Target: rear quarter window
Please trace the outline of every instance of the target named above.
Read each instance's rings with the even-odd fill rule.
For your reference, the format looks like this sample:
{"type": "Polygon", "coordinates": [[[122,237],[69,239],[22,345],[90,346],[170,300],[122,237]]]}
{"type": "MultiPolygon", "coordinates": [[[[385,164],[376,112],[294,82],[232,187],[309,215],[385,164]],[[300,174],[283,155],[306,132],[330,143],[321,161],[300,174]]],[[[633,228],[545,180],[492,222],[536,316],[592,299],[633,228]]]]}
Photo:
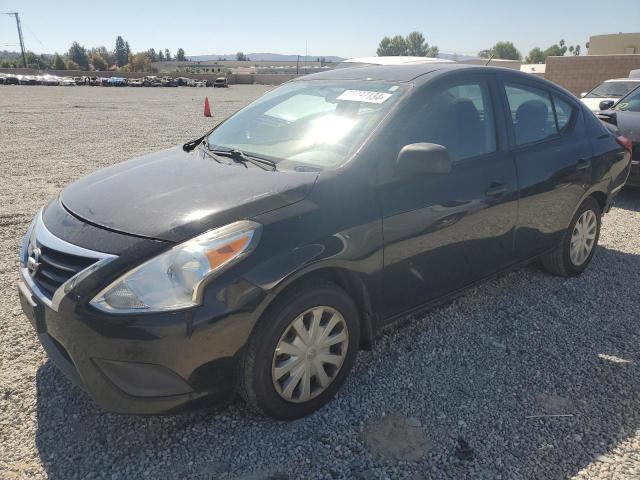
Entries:
{"type": "Polygon", "coordinates": [[[554,103],[557,121],[557,126],[560,133],[566,133],[570,131],[573,125],[577,112],[576,107],[567,101],[556,95],[553,95],[553,101],[554,103]]]}

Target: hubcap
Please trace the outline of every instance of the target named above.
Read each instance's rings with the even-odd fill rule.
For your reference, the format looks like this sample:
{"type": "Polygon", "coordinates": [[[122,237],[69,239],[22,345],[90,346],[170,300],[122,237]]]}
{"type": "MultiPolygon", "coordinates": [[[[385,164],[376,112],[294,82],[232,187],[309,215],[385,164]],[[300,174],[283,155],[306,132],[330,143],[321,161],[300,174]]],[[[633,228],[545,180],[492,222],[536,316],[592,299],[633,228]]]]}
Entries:
{"type": "Polygon", "coordinates": [[[589,256],[594,246],[597,232],[597,221],[596,214],[590,210],[586,210],[579,218],[574,227],[571,239],[570,250],[570,258],[572,263],[576,266],[581,266],[589,256]]]}
{"type": "Polygon", "coordinates": [[[279,395],[287,401],[299,403],[309,401],[324,391],[336,377],[346,356],[348,347],[348,329],[343,316],[336,310],[327,306],[318,306],[305,311],[291,322],[277,344],[272,363],[272,378],[274,386],[279,395]]]}

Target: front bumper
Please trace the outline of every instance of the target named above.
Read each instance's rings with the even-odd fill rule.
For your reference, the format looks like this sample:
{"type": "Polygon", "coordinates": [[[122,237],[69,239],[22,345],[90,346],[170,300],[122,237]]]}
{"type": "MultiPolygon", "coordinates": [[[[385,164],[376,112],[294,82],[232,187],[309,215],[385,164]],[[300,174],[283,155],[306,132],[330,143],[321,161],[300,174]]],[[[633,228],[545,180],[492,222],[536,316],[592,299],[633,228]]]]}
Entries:
{"type": "MultiPolygon", "coordinates": [[[[155,414],[172,412],[200,399],[218,403],[229,401],[234,395],[237,376],[238,355],[248,336],[254,323],[255,309],[245,304],[243,308],[229,309],[229,295],[221,295],[226,289],[213,289],[217,298],[225,298],[226,302],[213,302],[208,297],[201,307],[180,312],[131,316],[118,316],[101,313],[65,298],[55,308],[44,302],[29,285],[28,270],[21,269],[22,281],[17,285],[22,309],[33,325],[43,347],[52,361],[71,381],[85,390],[99,406],[108,411],[129,414],[155,414]]],[[[236,282],[233,291],[243,291],[245,299],[251,297],[258,303],[260,299],[252,286],[245,284],[239,286],[236,282]],[[248,289],[253,291],[253,295],[246,295],[248,289]]]]}

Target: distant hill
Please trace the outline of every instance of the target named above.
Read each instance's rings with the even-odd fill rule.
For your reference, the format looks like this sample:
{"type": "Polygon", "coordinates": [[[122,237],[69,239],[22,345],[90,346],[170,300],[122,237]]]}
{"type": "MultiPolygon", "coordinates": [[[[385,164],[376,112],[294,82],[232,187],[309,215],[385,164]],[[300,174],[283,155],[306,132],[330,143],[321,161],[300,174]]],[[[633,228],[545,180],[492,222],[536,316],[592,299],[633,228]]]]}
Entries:
{"type": "MultiPolygon", "coordinates": [[[[298,59],[298,55],[289,55],[269,53],[248,53],[247,56],[254,61],[295,61],[298,59]]],[[[189,60],[196,61],[214,61],[219,59],[228,60],[236,60],[236,53],[232,54],[212,54],[206,55],[188,56],[189,60]]],[[[319,58],[323,57],[322,55],[306,56],[299,56],[301,62],[308,61],[315,61],[319,58]]],[[[346,59],[345,58],[334,56],[324,56],[326,62],[340,62],[346,59]]]]}

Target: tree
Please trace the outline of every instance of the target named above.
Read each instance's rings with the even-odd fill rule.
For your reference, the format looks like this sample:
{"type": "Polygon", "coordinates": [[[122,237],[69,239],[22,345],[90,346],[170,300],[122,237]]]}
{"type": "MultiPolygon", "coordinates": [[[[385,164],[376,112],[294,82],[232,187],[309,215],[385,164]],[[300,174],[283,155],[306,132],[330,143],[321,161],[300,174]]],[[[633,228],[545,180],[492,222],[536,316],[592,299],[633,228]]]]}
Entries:
{"type": "Polygon", "coordinates": [[[163,51],[160,49],[158,52],[158,61],[163,62],[161,61],[165,61],[165,59],[163,51]]]}
{"type": "Polygon", "coordinates": [[[118,67],[122,67],[128,63],[128,57],[127,46],[124,40],[121,36],[116,37],[115,50],[115,54],[116,64],[118,67]]]}
{"type": "Polygon", "coordinates": [[[581,49],[581,45],[571,46],[567,46],[565,41],[561,39],[561,41],[549,47],[543,51],[537,47],[531,50],[525,60],[526,63],[545,63],[548,56],[564,56],[568,51],[574,55],[580,55],[581,49]]]}
{"type": "Polygon", "coordinates": [[[427,56],[429,48],[422,33],[415,31],[409,34],[406,38],[407,50],[408,55],[413,56],[427,56]]]}
{"type": "Polygon", "coordinates": [[[52,68],[56,70],[65,70],[66,66],[64,61],[62,57],[57,53],[56,53],[53,60],[52,64],[52,68]]]}
{"type": "Polygon", "coordinates": [[[167,61],[171,61],[172,59],[172,57],[170,53],[169,49],[165,49],[165,60],[167,61]]]}
{"type": "Polygon", "coordinates": [[[80,66],[72,60],[68,59],[65,63],[65,66],[67,70],[80,70],[80,66]]]}
{"type": "Polygon", "coordinates": [[[91,54],[91,63],[93,66],[94,70],[101,71],[107,71],[109,66],[106,61],[99,53],[95,52],[91,54]]]}
{"type": "Polygon", "coordinates": [[[148,52],[141,52],[134,54],[130,55],[129,61],[127,65],[128,71],[135,72],[151,72],[155,70],[151,64],[151,60],[147,53],[148,52]]]}
{"type": "Polygon", "coordinates": [[[479,56],[482,58],[489,58],[515,60],[521,60],[522,57],[520,53],[516,48],[512,42],[499,41],[490,49],[479,52],[479,56]]]}
{"type": "Polygon", "coordinates": [[[26,54],[28,68],[45,69],[49,68],[51,63],[50,57],[44,54],[38,55],[33,52],[29,51],[26,54]]]}
{"type": "Polygon", "coordinates": [[[528,55],[525,59],[525,63],[538,64],[545,63],[546,59],[546,54],[539,47],[535,47],[530,51],[528,55]]]}
{"type": "Polygon", "coordinates": [[[176,53],[176,55],[175,59],[178,61],[184,61],[186,60],[185,55],[185,51],[183,50],[185,49],[179,48],[176,53]]]}
{"type": "Polygon", "coordinates": [[[157,62],[158,60],[158,55],[153,47],[147,51],[147,54],[152,62],[157,62]]]}
{"type": "Polygon", "coordinates": [[[377,52],[376,52],[378,56],[389,56],[391,51],[391,40],[388,36],[384,36],[381,40],[378,47],[377,52]]]}
{"type": "Polygon", "coordinates": [[[127,54],[127,58],[129,58],[132,53],[130,46],[128,41],[126,42],[125,43],[125,49],[127,54]]]}
{"type": "Polygon", "coordinates": [[[236,60],[239,61],[248,61],[248,57],[242,52],[238,52],[236,55],[236,60]]]}
{"type": "Polygon", "coordinates": [[[79,66],[82,70],[88,70],[89,66],[89,60],[86,48],[82,46],[77,42],[73,42],[69,50],[67,55],[69,59],[79,66]]]}
{"type": "Polygon", "coordinates": [[[438,57],[439,51],[437,46],[430,47],[421,32],[415,31],[408,34],[406,38],[398,35],[391,38],[386,36],[381,39],[376,53],[379,56],[402,56],[406,55],[415,56],[419,56],[438,57]]]}
{"type": "Polygon", "coordinates": [[[408,47],[405,38],[400,35],[396,35],[391,38],[390,44],[390,48],[391,52],[390,55],[395,56],[407,56],[408,47]]]}

